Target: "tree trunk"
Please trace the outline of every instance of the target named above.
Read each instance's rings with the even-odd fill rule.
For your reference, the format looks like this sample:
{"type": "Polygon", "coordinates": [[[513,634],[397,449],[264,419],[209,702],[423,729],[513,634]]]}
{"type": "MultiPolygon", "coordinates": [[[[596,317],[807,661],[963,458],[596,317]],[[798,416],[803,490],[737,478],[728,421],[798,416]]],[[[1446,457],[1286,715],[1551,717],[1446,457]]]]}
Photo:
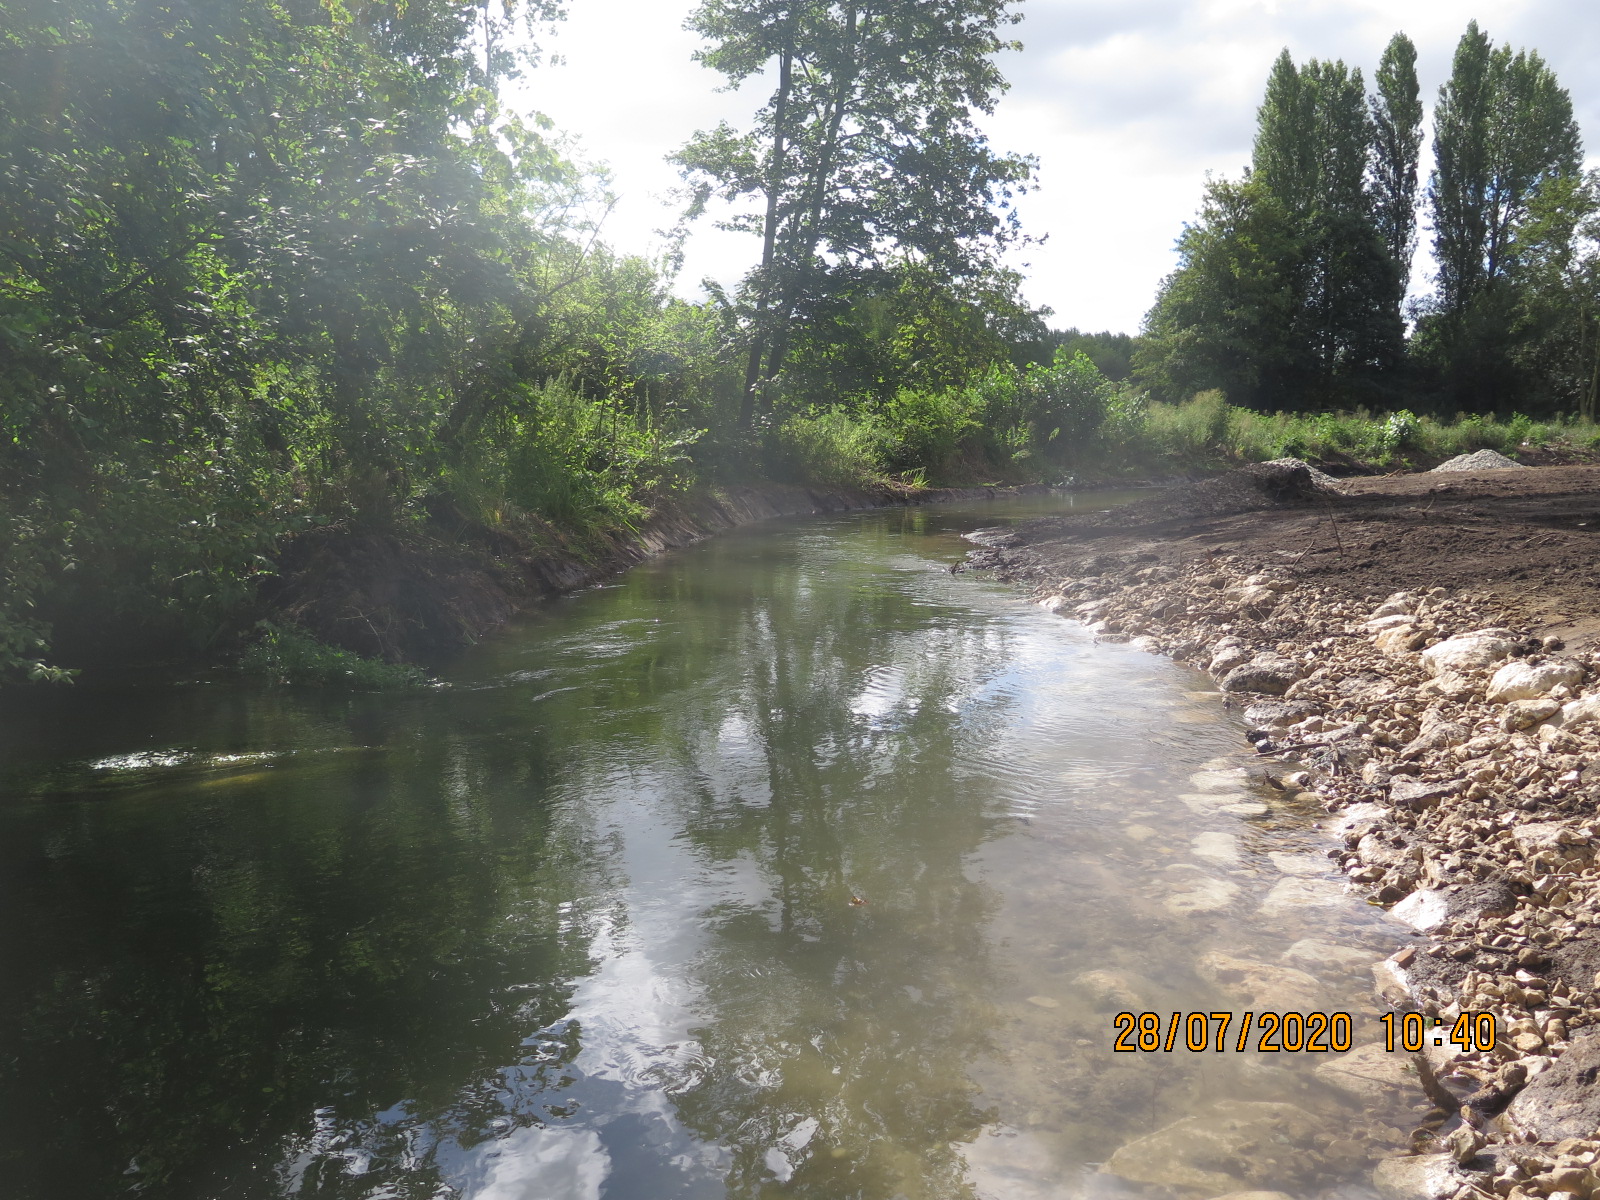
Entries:
{"type": "Polygon", "coordinates": [[[751,343],[746,364],[739,423],[741,429],[748,430],[754,423],[757,395],[762,379],[761,363],[768,333],[766,317],[772,286],[771,273],[775,257],[779,198],[784,168],[786,116],[792,85],[793,47],[785,46],[779,55],[779,81],[774,103],[773,142],[767,177],[761,267],[761,284],[751,328],[751,343]]]}

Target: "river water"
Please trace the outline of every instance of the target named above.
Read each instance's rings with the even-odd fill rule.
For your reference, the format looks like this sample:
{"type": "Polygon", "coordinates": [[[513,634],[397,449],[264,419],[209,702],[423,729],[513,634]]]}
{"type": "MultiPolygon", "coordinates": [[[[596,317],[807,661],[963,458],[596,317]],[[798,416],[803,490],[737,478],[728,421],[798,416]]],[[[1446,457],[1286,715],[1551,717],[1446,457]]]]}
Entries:
{"type": "Polygon", "coordinates": [[[1315,808],[1238,780],[1240,730],[1202,674],[1093,636],[982,576],[949,572],[971,547],[962,532],[1072,505],[1055,498],[769,522],[666,555],[542,611],[458,661],[444,688],[417,695],[347,695],[224,684],[14,694],[4,704],[0,773],[0,1194],[16,1197],[473,1197],[482,1200],[666,1200],[731,1197],[1023,1200],[1278,1188],[1297,1196],[1360,1195],[1370,1153],[1417,1124],[1407,1096],[1328,1085],[1323,1054],[1113,1052],[1118,1011],[1348,1010],[1358,1045],[1378,1037],[1364,964],[1391,947],[1393,927],[1340,891],[1315,808]]]}

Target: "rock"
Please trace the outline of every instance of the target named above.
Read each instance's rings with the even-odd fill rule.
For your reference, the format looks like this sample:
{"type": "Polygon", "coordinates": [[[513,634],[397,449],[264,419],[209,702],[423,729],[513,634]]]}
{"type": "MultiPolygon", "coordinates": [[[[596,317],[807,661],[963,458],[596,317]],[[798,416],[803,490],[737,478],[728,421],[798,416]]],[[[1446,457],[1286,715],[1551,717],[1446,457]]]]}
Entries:
{"type": "Polygon", "coordinates": [[[1428,931],[1444,923],[1450,917],[1448,896],[1443,889],[1419,889],[1396,904],[1390,911],[1393,916],[1419,931],[1428,931]]]}
{"type": "Polygon", "coordinates": [[[1343,885],[1333,879],[1315,879],[1291,876],[1278,881],[1262,900],[1258,911],[1264,916],[1277,916],[1298,908],[1335,906],[1346,902],[1347,898],[1343,885]]]}
{"type": "Polygon", "coordinates": [[[1259,777],[1245,768],[1221,768],[1219,769],[1204,769],[1193,773],[1189,778],[1190,785],[1200,791],[1210,792],[1235,791],[1248,785],[1259,777]]]}
{"type": "Polygon", "coordinates": [[[1103,970],[1094,970],[1075,976],[1071,983],[1089,996],[1097,1009],[1115,1009],[1133,1011],[1142,1009],[1144,1004],[1139,991],[1129,977],[1121,973],[1103,970]]]}
{"type": "Polygon", "coordinates": [[[1417,1077],[1409,1055],[1402,1051],[1389,1052],[1381,1045],[1375,1043],[1358,1047],[1347,1053],[1326,1061],[1315,1068],[1315,1076],[1324,1083],[1368,1103],[1387,1103],[1398,1090],[1416,1088],[1417,1077]]]}
{"type": "Polygon", "coordinates": [[[1364,969],[1369,966],[1374,956],[1373,952],[1350,946],[1344,946],[1313,939],[1302,939],[1292,944],[1284,954],[1285,962],[1301,962],[1323,967],[1332,964],[1349,969],[1364,969]]]}
{"type": "Polygon", "coordinates": [[[1416,628],[1411,623],[1407,622],[1382,630],[1375,639],[1376,648],[1384,654],[1397,657],[1411,652],[1420,648],[1426,640],[1426,634],[1416,628]]]}
{"type": "Polygon", "coordinates": [[[1124,835],[1138,842],[1142,842],[1157,835],[1157,831],[1153,828],[1142,824],[1134,823],[1123,827],[1124,835]]]}
{"type": "Polygon", "coordinates": [[[1563,728],[1572,728],[1600,721],[1600,695],[1587,695],[1571,701],[1563,705],[1558,716],[1552,722],[1563,728]]]}
{"type": "Polygon", "coordinates": [[[1268,586],[1256,584],[1223,591],[1223,598],[1246,608],[1261,609],[1274,606],[1280,601],[1276,590],[1268,586]]]}
{"type": "Polygon", "coordinates": [[[1382,604],[1369,615],[1368,620],[1370,621],[1393,615],[1411,615],[1417,612],[1420,600],[1415,594],[1401,591],[1391,594],[1382,604]]]}
{"type": "Polygon", "coordinates": [[[1402,749],[1400,755],[1401,761],[1412,761],[1430,752],[1463,744],[1471,739],[1472,731],[1466,726],[1458,722],[1445,720],[1435,720],[1424,723],[1416,738],[1402,749]]]}
{"type": "Polygon", "coordinates": [[[1450,672],[1459,673],[1491,666],[1507,657],[1515,646],[1516,637],[1511,631],[1497,627],[1459,634],[1435,644],[1422,651],[1421,658],[1424,666],[1430,675],[1438,676],[1450,672]]]}
{"type": "Polygon", "coordinates": [[[1193,811],[1205,815],[1220,813],[1238,816],[1264,816],[1270,811],[1267,805],[1261,802],[1245,798],[1238,793],[1200,793],[1196,794],[1181,794],[1177,798],[1193,811]]]}
{"type": "Polygon", "coordinates": [[[1224,692],[1254,692],[1280,696],[1305,673],[1302,663],[1274,654],[1259,654],[1249,661],[1228,671],[1221,680],[1220,686],[1224,692]]]}
{"type": "Polygon", "coordinates": [[[1150,636],[1136,636],[1130,640],[1129,645],[1133,649],[1152,654],[1161,654],[1163,647],[1159,640],[1150,636]]]}
{"type": "Polygon", "coordinates": [[[1374,634],[1401,627],[1415,626],[1415,619],[1409,612],[1399,612],[1370,618],[1361,625],[1364,631],[1374,634]]]}
{"type": "Polygon", "coordinates": [[[1269,853],[1268,857],[1278,871],[1285,875],[1298,876],[1324,877],[1328,875],[1330,867],[1327,859],[1316,854],[1298,854],[1274,851],[1269,853]]]}
{"type": "Polygon", "coordinates": [[[1365,802],[1348,806],[1333,816],[1325,823],[1325,827],[1330,836],[1341,838],[1350,833],[1363,834],[1370,831],[1371,827],[1386,815],[1383,807],[1375,803],[1365,802]]]}
{"type": "Polygon", "coordinates": [[[1567,1050],[1551,1067],[1540,1074],[1511,1101],[1505,1115],[1515,1125],[1535,1135],[1539,1140],[1553,1142],[1566,1138],[1590,1138],[1600,1126],[1600,1028],[1588,1028],[1574,1034],[1567,1050]]]}
{"type": "Polygon", "coordinates": [[[1210,831],[1199,834],[1193,839],[1193,852],[1196,856],[1221,865],[1236,865],[1240,858],[1237,836],[1231,833],[1210,831]]]}
{"type": "Polygon", "coordinates": [[[1070,605],[1070,600],[1066,597],[1058,594],[1047,597],[1038,602],[1040,607],[1051,613],[1057,613],[1070,605]]]}
{"type": "Polygon", "coordinates": [[[1485,448],[1469,454],[1458,455],[1436,466],[1430,473],[1444,473],[1506,469],[1527,469],[1525,466],[1492,449],[1485,448]]]}
{"type": "Polygon", "coordinates": [[[1228,1100],[1119,1147],[1101,1170],[1134,1183],[1198,1190],[1212,1195],[1243,1190],[1247,1165],[1262,1145],[1294,1145],[1307,1143],[1323,1127],[1316,1117],[1296,1106],[1277,1102],[1228,1100]]]}
{"type": "Polygon", "coordinates": [[[1390,800],[1394,805],[1416,810],[1423,810],[1435,806],[1442,797],[1454,794],[1464,786],[1464,780],[1425,782],[1410,776],[1394,776],[1389,785],[1390,800]]]}
{"type": "Polygon", "coordinates": [[[1594,849],[1590,835],[1574,821],[1548,821],[1523,824],[1512,828],[1512,838],[1524,857],[1529,858],[1539,854],[1551,855],[1566,867],[1580,867],[1588,865],[1594,859],[1594,849]]]}
{"type": "Polygon", "coordinates": [[[1378,997],[1394,1009],[1409,1008],[1411,1004],[1411,990],[1409,972],[1396,961],[1401,956],[1397,954],[1372,966],[1375,991],[1378,997]]]}
{"type": "Polygon", "coordinates": [[[1559,686],[1577,687],[1582,681],[1585,674],[1581,666],[1568,662],[1551,662],[1535,666],[1525,662],[1518,661],[1506,664],[1498,669],[1490,681],[1486,691],[1486,699],[1491,703],[1507,703],[1512,701],[1533,699],[1545,696],[1559,686]]]}
{"type": "Polygon", "coordinates": [[[1314,977],[1300,970],[1236,957],[1220,951],[1209,951],[1196,961],[1196,970],[1201,978],[1243,1001],[1245,1007],[1278,1011],[1311,1011],[1317,1008],[1321,988],[1314,977]]]}
{"type": "Polygon", "coordinates": [[[1207,876],[1201,876],[1183,882],[1165,901],[1165,908],[1178,915],[1217,911],[1230,905],[1240,892],[1238,886],[1230,881],[1207,876]]]}
{"type": "Polygon", "coordinates": [[[1530,728],[1554,716],[1562,710],[1562,704],[1554,699],[1546,698],[1517,700],[1507,704],[1500,717],[1500,728],[1508,733],[1530,728]]]}
{"type": "Polygon", "coordinates": [[[1244,720],[1250,728],[1274,731],[1280,731],[1295,723],[1318,713],[1319,709],[1317,705],[1305,702],[1263,700],[1253,702],[1247,706],[1244,712],[1244,720]]]}
{"type": "Polygon", "coordinates": [[[1454,1154],[1441,1153],[1384,1159],[1374,1168],[1372,1176],[1373,1186],[1384,1200],[1446,1200],[1474,1181],[1455,1161],[1454,1154]]]}
{"type": "Polygon", "coordinates": [[[1207,670],[1214,677],[1221,677],[1238,666],[1250,661],[1250,654],[1241,645],[1221,646],[1216,649],[1208,664],[1207,670]]]}

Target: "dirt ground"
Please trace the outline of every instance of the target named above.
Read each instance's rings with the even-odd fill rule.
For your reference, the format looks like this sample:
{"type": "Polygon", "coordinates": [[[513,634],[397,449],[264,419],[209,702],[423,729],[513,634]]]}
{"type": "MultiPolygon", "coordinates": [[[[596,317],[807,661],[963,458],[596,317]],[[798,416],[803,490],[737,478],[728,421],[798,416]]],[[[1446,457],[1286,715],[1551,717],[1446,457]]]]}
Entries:
{"type": "Polygon", "coordinates": [[[1381,598],[1398,590],[1440,586],[1454,593],[1476,593],[1503,610],[1505,624],[1564,639],[1575,650],[1600,641],[1600,466],[1556,466],[1338,480],[1337,490],[1277,499],[1259,492],[1192,487],[1103,513],[1041,521],[1022,528],[1013,544],[1036,563],[1069,574],[1081,572],[1086,558],[1155,555],[1154,561],[1175,562],[1228,554],[1278,567],[1309,584],[1359,597],[1381,598]]]}

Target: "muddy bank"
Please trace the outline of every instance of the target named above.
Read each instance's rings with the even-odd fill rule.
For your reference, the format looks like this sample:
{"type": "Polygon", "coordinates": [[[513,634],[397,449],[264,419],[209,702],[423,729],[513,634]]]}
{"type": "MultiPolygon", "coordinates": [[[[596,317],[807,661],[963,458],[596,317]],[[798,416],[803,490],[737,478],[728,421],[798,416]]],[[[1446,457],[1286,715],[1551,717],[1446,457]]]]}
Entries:
{"type": "Polygon", "coordinates": [[[1087,622],[1102,634],[1206,668],[1239,714],[1269,782],[1314,793],[1334,817],[1335,855],[1356,894],[1388,908],[1416,932],[1374,969],[1375,990],[1391,1007],[1453,1022],[1462,1012],[1493,1013],[1497,1034],[1493,1051],[1429,1045],[1416,1064],[1418,1085],[1437,1108],[1413,1135],[1414,1155],[1380,1163],[1373,1181],[1385,1197],[1552,1196],[1584,1200],[1600,1192],[1595,1165],[1600,1146],[1600,827],[1600,591],[1592,530],[1600,531],[1600,469],[1577,466],[1334,481],[1293,465],[1251,468],[1114,511],[1041,521],[989,539],[971,562],[1028,585],[1047,608],[1087,622]]]}
{"type": "Polygon", "coordinates": [[[777,517],[1032,494],[1050,491],[1044,486],[881,490],[772,485],[720,488],[668,503],[638,528],[582,543],[547,528],[522,536],[486,529],[451,513],[435,513],[425,525],[401,535],[391,530],[363,531],[337,527],[310,530],[285,542],[274,575],[262,590],[263,611],[271,619],[299,626],[331,645],[396,662],[438,662],[482,637],[531,604],[593,584],[653,555],[746,524],[777,517]]]}

